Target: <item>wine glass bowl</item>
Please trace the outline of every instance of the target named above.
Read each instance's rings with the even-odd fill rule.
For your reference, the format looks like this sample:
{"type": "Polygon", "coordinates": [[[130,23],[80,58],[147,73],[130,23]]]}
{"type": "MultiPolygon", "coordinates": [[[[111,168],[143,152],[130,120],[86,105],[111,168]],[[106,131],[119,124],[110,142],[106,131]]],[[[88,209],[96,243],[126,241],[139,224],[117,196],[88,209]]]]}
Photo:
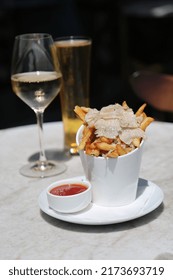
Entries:
{"type": "Polygon", "coordinates": [[[25,34],[16,36],[13,49],[11,76],[12,87],[15,94],[33,110],[36,113],[39,134],[40,152],[39,160],[36,163],[28,164],[20,169],[20,174],[30,177],[47,177],[59,174],[65,171],[65,164],[54,162],[50,162],[46,159],[43,142],[43,114],[45,110],[57,95],[59,94],[61,87],[62,76],[58,66],[54,64],[56,63],[53,59],[54,43],[51,35],[43,33],[25,34]]]}
{"type": "Polygon", "coordinates": [[[13,90],[19,98],[20,98],[30,107],[35,111],[44,111],[45,109],[57,95],[57,88],[59,92],[61,81],[61,76],[56,74],[57,73],[42,71],[36,71],[36,72],[16,74],[12,76],[11,81],[12,79],[12,84],[13,90]]]}

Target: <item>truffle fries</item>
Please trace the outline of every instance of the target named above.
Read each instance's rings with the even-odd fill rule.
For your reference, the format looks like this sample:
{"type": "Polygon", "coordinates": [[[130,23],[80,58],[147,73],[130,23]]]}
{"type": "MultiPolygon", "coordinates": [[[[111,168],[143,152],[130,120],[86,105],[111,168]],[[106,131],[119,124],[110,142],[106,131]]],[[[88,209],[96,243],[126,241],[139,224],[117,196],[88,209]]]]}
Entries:
{"type": "Polygon", "coordinates": [[[117,104],[108,106],[103,108],[99,111],[85,107],[75,106],[74,111],[76,114],[76,116],[82,120],[84,127],[82,137],[79,145],[77,150],[85,150],[86,154],[96,156],[96,157],[101,156],[112,158],[124,155],[139,147],[142,140],[145,136],[145,129],[155,120],[151,117],[148,117],[144,111],[146,104],[145,102],[134,114],[132,110],[127,104],[125,100],[121,105],[117,104]],[[112,135],[112,131],[114,132],[115,129],[115,134],[112,135]]]}

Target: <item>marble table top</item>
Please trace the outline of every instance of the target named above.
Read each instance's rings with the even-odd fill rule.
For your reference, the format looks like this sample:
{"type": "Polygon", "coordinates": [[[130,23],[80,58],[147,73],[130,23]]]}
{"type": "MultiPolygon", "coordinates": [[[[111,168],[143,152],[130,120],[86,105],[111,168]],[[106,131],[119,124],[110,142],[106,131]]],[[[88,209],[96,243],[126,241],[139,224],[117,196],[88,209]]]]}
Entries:
{"type": "Polygon", "coordinates": [[[38,134],[36,125],[32,125],[8,129],[0,130],[0,243],[0,259],[5,259],[9,260],[14,259],[53,259],[65,260],[76,259],[111,259],[127,260],[134,259],[173,259],[173,140],[173,124],[169,123],[155,122],[151,124],[147,131],[147,137],[144,149],[140,174],[140,177],[151,181],[159,186],[164,191],[164,201],[159,207],[150,213],[142,217],[126,222],[107,225],[80,225],[59,220],[49,216],[40,210],[38,203],[39,194],[52,182],[66,178],[84,175],[79,156],[71,157],[66,157],[63,153],[63,137],[62,122],[44,123],[45,144],[46,152],[49,159],[57,159],[65,162],[67,169],[65,173],[51,178],[38,179],[23,177],[19,172],[20,167],[28,161],[38,158],[38,134]]]}

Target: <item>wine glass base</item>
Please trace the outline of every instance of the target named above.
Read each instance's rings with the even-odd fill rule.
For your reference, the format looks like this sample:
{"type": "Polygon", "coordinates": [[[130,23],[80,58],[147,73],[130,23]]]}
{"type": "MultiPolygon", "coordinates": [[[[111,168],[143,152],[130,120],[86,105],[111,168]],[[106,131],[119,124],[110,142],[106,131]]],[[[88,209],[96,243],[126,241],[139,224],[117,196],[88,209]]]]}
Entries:
{"type": "Polygon", "coordinates": [[[20,169],[20,174],[24,175],[22,176],[37,178],[42,178],[55,176],[62,173],[66,170],[66,166],[63,163],[52,161],[44,163],[36,162],[25,165],[20,169]]]}

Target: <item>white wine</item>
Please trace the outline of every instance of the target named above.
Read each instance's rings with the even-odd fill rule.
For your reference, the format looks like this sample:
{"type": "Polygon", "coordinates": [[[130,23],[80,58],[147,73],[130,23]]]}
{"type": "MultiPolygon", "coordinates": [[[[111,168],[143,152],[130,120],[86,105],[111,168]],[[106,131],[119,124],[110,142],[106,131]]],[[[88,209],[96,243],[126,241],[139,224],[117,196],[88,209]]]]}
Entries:
{"type": "Polygon", "coordinates": [[[37,71],[35,72],[29,72],[16,74],[11,76],[13,90],[18,97],[22,99],[25,103],[35,111],[39,111],[42,112],[51,102],[57,95],[60,91],[61,85],[61,78],[62,78],[61,74],[57,74],[57,72],[53,71],[52,72],[46,71],[37,71]]]}
{"type": "Polygon", "coordinates": [[[43,121],[44,111],[46,108],[58,94],[61,88],[62,75],[59,69],[55,68],[57,63],[54,62],[52,54],[52,47],[54,43],[51,35],[44,33],[30,33],[16,36],[15,39],[13,50],[11,73],[11,82],[14,93],[32,109],[36,113],[40,149],[39,158],[36,162],[33,162],[23,166],[20,170],[21,174],[28,177],[39,178],[54,176],[63,172],[67,169],[62,162],[59,164],[55,161],[48,161],[45,154],[43,139],[43,121]]]}

